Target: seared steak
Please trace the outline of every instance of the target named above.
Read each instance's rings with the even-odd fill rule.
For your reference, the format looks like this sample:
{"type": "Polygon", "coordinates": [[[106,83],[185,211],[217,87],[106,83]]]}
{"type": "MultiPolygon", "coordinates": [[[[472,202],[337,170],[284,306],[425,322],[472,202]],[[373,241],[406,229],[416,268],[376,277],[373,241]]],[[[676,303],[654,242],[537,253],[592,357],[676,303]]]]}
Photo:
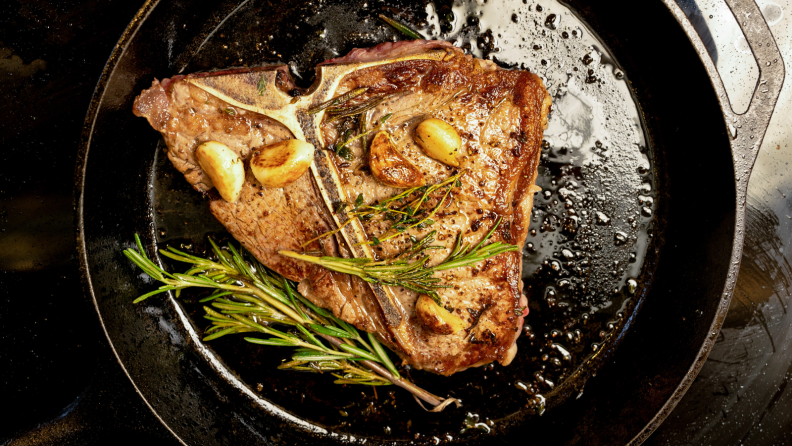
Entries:
{"type": "Polygon", "coordinates": [[[327,256],[392,258],[411,246],[411,239],[437,230],[435,245],[448,248],[432,250],[430,264],[442,262],[453,247],[459,233],[466,243],[476,244],[501,220],[490,240],[522,246],[527,235],[543,132],[551,102],[539,77],[528,72],[504,70],[489,61],[472,58],[446,42],[415,41],[383,44],[370,49],[356,49],[345,57],[325,62],[320,68],[320,81],[299,100],[287,100],[296,89],[284,66],[195,75],[156,82],[135,100],[135,115],[147,117],[152,126],[163,134],[171,161],[196,190],[213,194],[211,181],[192,155],[197,145],[208,140],[220,141],[239,154],[246,164],[255,148],[289,138],[305,139],[317,146],[314,166],[299,179],[285,188],[264,188],[248,170],[240,199],[232,204],[212,194],[211,211],[240,242],[265,265],[299,283],[299,290],[309,299],[363,330],[375,333],[413,367],[446,375],[494,361],[509,364],[517,350],[515,344],[528,304],[521,292],[521,252],[507,252],[474,265],[436,273],[450,287],[437,290],[444,308],[461,318],[466,328],[447,335],[425,328],[414,314],[418,294],[405,288],[372,286],[355,277],[278,255],[279,250],[319,252],[327,256]],[[373,124],[390,115],[378,130],[389,130],[397,150],[419,170],[427,184],[435,184],[461,172],[460,184],[433,218],[434,223],[371,246],[353,242],[383,238],[391,224],[379,218],[348,225],[337,235],[302,245],[346,221],[346,213],[334,205],[362,196],[367,204],[377,203],[403,191],[380,183],[368,169],[366,151],[373,135],[352,141],[343,157],[329,150],[344,136],[344,120],[322,120],[322,114],[308,115],[305,111],[322,102],[364,86],[368,89],[352,101],[361,104],[372,98],[386,98],[363,116],[373,124]],[[414,128],[430,116],[448,122],[463,139],[458,167],[450,167],[427,156],[414,142],[414,128]],[[272,89],[264,96],[260,86],[272,89]]]}

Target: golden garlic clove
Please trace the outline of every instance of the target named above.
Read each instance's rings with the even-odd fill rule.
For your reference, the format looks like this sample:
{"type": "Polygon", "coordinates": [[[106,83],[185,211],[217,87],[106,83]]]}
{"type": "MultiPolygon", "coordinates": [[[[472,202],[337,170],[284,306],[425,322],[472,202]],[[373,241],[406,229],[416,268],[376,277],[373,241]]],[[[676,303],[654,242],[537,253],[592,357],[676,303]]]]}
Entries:
{"type": "Polygon", "coordinates": [[[461,147],[461,138],[454,128],[449,124],[439,119],[434,118],[430,118],[423,121],[416,127],[415,134],[415,140],[422,148],[428,156],[448,165],[458,167],[459,163],[457,156],[461,147]]]}
{"type": "Polygon", "coordinates": [[[224,144],[216,141],[208,141],[199,145],[194,152],[199,165],[212,181],[215,187],[223,199],[232,203],[237,201],[241,192],[245,177],[244,166],[241,158],[224,144]]]}
{"type": "Polygon", "coordinates": [[[284,187],[298,179],[310,166],[314,156],[314,146],[304,141],[293,139],[289,139],[259,148],[254,152],[250,161],[251,170],[257,180],[266,187],[284,187]]]}
{"type": "Polygon", "coordinates": [[[425,185],[425,180],[423,174],[406,158],[399,152],[386,131],[381,131],[377,133],[372,141],[369,152],[369,166],[374,177],[382,183],[388,186],[403,188],[407,188],[425,185]]]}
{"type": "Polygon", "coordinates": [[[465,325],[461,318],[449,312],[440,306],[430,297],[424,294],[419,296],[416,305],[416,315],[421,324],[426,328],[438,334],[449,335],[457,332],[465,328],[465,325]]]}

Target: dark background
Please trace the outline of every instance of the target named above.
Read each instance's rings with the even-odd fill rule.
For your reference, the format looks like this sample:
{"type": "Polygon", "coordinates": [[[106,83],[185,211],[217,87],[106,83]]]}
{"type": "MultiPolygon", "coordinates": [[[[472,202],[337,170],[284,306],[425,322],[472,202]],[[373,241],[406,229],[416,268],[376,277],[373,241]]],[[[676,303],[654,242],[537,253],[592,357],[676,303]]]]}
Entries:
{"type": "Polygon", "coordinates": [[[79,396],[102,408],[87,418],[80,411],[69,414],[69,429],[90,429],[96,444],[105,444],[104,434],[117,433],[110,444],[178,444],[142,402],[116,361],[98,322],[94,308],[84,294],[76,255],[73,204],[74,164],[85,115],[97,81],[118,38],[143,2],[126,0],[54,1],[0,1],[0,154],[0,362],[1,366],[0,399],[5,407],[0,427],[0,441],[60,415],[79,396]],[[105,382],[113,392],[96,392],[105,382]]]}
{"type": "MultiPolygon", "coordinates": [[[[178,444],[144,404],[120,368],[104,336],[92,305],[84,294],[76,256],[73,205],[74,165],[86,111],[97,81],[118,38],[143,1],[51,1],[35,0],[22,2],[6,0],[0,8],[0,181],[0,361],[3,367],[0,394],[6,412],[0,423],[0,443],[57,417],[64,417],[63,433],[50,426],[28,440],[50,445],[54,438],[69,439],[69,433],[86,432],[91,444],[178,444]]],[[[751,181],[745,252],[735,296],[720,339],[694,386],[660,430],[647,441],[651,444],[792,445],[792,386],[786,385],[792,377],[792,352],[789,346],[788,286],[792,273],[783,248],[792,241],[792,195],[787,199],[783,176],[792,149],[783,144],[758,164],[751,181]]]]}

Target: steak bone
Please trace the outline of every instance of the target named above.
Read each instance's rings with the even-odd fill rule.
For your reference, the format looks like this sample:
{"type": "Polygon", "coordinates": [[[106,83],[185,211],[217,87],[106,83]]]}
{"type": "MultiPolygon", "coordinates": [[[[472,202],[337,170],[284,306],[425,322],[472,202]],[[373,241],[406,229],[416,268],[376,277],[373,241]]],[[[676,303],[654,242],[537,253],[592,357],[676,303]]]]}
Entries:
{"type": "MultiPolygon", "coordinates": [[[[187,77],[185,81],[236,107],[264,115],[278,121],[291,131],[296,138],[309,142],[317,148],[325,147],[320,127],[325,111],[309,114],[310,110],[333,98],[341,80],[348,74],[361,69],[403,61],[426,60],[441,60],[453,56],[448,49],[440,48],[393,58],[375,60],[363,57],[361,62],[319,65],[317,76],[317,81],[307,94],[294,98],[279,88],[273,88],[277,83],[280,70],[252,71],[242,71],[221,76],[203,76],[187,77]]],[[[352,201],[347,197],[328,150],[316,150],[310,170],[324,202],[337,227],[341,227],[350,217],[344,209],[333,211],[335,204],[352,201]]],[[[406,343],[405,310],[389,288],[375,283],[368,283],[380,306],[386,322],[398,343],[406,343]]],[[[357,258],[374,258],[371,246],[366,243],[368,239],[360,222],[356,218],[339,231],[350,252],[357,258]]]]}

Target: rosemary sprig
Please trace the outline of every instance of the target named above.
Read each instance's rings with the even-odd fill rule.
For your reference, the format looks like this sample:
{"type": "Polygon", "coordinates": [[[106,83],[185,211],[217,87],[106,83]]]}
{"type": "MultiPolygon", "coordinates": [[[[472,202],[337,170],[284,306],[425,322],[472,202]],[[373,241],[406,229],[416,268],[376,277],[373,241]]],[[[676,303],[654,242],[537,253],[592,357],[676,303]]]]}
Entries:
{"type": "MultiPolygon", "coordinates": [[[[399,286],[431,297],[440,305],[440,298],[435,290],[450,287],[440,283],[441,279],[433,276],[437,272],[472,265],[501,253],[520,250],[518,246],[504,243],[500,241],[484,245],[501,223],[500,217],[491,230],[473,247],[462,243],[462,233],[458,234],[455,245],[450,255],[437,265],[428,266],[429,256],[425,255],[414,261],[410,261],[399,256],[395,259],[377,261],[367,258],[345,258],[325,256],[320,257],[302,254],[287,250],[279,251],[281,255],[319,265],[331,270],[357,276],[368,282],[391,286],[399,286]]],[[[434,231],[417,243],[426,246],[426,239],[434,235],[434,231]]]]}
{"type": "Polygon", "coordinates": [[[330,107],[339,106],[364,93],[368,90],[368,87],[361,87],[352,90],[342,95],[324,102],[313,108],[307,111],[308,114],[315,114],[320,112],[330,107]]]}
{"type": "Polygon", "coordinates": [[[178,292],[188,288],[208,288],[214,291],[203,299],[205,317],[213,323],[205,332],[204,342],[231,334],[252,333],[269,336],[264,338],[248,336],[243,338],[248,342],[260,345],[291,347],[295,349],[289,361],[283,363],[279,368],[322,373],[330,372],[339,384],[385,385],[394,384],[409,391],[416,397],[434,406],[437,412],[456,400],[440,398],[416,386],[402,377],[377,338],[369,333],[363,334],[354,327],[314,304],[298,293],[290,281],[265,267],[245,251],[239,251],[230,244],[222,249],[210,238],[210,243],[217,261],[192,255],[170,247],[158,251],[165,257],[192,265],[184,274],[170,273],[157,265],[147,257],[139,237],[135,235],[136,249],[125,249],[124,254],[149,276],[162,284],[158,289],[140,296],[133,302],[138,303],[154,295],[168,291],[178,292]],[[272,327],[279,324],[285,326],[286,331],[272,327]]]}
{"type": "Polygon", "coordinates": [[[379,18],[383,21],[397,30],[406,36],[417,40],[421,40],[425,38],[421,34],[414,30],[401,23],[382,14],[379,14],[379,18]]]}
{"type": "Polygon", "coordinates": [[[376,107],[394,95],[390,94],[385,94],[387,95],[376,96],[360,104],[352,106],[341,106],[328,108],[327,111],[328,116],[327,123],[346,118],[351,118],[362,114],[376,107]]]}
{"type": "MultiPolygon", "coordinates": [[[[380,242],[394,237],[413,227],[421,225],[428,225],[435,214],[442,206],[449,193],[453,188],[461,186],[460,178],[467,172],[463,171],[441,182],[431,185],[414,187],[401,192],[377,204],[365,205],[362,194],[358,196],[352,208],[347,213],[348,219],[336,229],[322,234],[302,244],[302,248],[317,240],[337,233],[356,218],[363,218],[367,220],[377,217],[394,221],[388,231],[393,230],[398,231],[394,234],[386,236],[378,241],[380,242]],[[427,217],[423,218],[415,218],[422,215],[427,211],[421,209],[423,205],[433,193],[444,188],[448,188],[443,198],[432,208],[427,217]],[[397,205],[417,193],[421,193],[420,197],[406,204],[397,205]]],[[[338,213],[347,208],[350,204],[342,202],[333,210],[338,213]]],[[[374,240],[367,243],[373,244],[374,240]]]]}

